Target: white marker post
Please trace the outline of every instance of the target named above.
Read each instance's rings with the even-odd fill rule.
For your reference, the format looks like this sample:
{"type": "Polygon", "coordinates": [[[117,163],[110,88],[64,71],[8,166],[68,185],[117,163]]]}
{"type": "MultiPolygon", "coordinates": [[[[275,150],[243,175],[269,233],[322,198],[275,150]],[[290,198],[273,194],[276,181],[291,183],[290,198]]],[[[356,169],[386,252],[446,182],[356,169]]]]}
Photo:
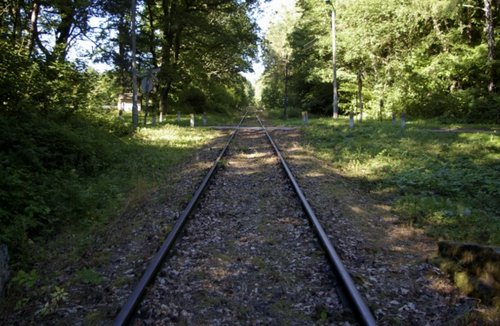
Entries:
{"type": "Polygon", "coordinates": [[[190,116],[190,125],[193,129],[195,126],[195,116],[196,115],[192,114],[190,116]]]}

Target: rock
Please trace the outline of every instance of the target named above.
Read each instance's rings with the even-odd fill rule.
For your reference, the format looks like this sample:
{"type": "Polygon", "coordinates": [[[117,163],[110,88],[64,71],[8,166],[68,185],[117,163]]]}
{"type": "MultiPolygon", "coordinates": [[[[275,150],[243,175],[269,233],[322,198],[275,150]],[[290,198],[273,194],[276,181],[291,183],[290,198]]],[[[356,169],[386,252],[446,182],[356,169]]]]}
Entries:
{"type": "Polygon", "coordinates": [[[3,296],[6,284],[9,278],[10,273],[8,264],[9,260],[8,250],[7,245],[3,244],[0,244],[0,298],[4,297],[3,296]]]}

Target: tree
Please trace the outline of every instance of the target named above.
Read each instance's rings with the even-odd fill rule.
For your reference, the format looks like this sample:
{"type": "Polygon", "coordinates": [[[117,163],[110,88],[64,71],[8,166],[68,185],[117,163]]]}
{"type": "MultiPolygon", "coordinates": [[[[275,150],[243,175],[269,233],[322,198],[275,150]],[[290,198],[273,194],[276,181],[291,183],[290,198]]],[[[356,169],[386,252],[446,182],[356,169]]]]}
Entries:
{"type": "MultiPolygon", "coordinates": [[[[329,47],[332,43],[328,17],[329,7],[321,1],[301,0],[296,3],[301,16],[289,38],[292,51],[290,62],[290,98],[294,99],[294,105],[317,112],[327,113],[326,105],[334,94],[326,88],[326,82],[332,79],[332,61],[336,62],[338,75],[339,109],[341,114],[353,109],[356,102],[364,115],[373,116],[379,113],[380,100],[393,113],[404,111],[413,116],[432,117],[444,115],[448,117],[475,120],[498,116],[494,112],[499,98],[495,91],[498,67],[494,54],[496,31],[494,27],[499,18],[497,3],[490,0],[424,0],[420,1],[398,0],[336,0],[335,5],[336,12],[334,16],[336,23],[337,54],[335,59],[329,47]],[[317,40],[310,46],[305,46],[312,40],[317,40]]],[[[268,81],[262,91],[266,96],[277,86],[268,81]]],[[[268,61],[277,67],[279,63],[268,61]]],[[[268,68],[269,72],[278,68],[268,68]]]]}

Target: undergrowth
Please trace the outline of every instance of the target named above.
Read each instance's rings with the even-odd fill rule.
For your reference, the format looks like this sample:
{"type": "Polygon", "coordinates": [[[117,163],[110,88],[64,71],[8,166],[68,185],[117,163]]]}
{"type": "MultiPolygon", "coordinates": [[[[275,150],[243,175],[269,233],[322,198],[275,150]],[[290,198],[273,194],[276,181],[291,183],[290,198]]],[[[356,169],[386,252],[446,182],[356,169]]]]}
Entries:
{"type": "Polygon", "coordinates": [[[400,125],[371,120],[356,124],[352,131],[348,126],[348,121],[344,119],[334,120],[330,118],[313,119],[304,129],[306,141],[316,155],[333,163],[347,177],[357,182],[368,190],[392,202],[393,210],[407,223],[425,227],[430,235],[447,239],[473,241],[486,244],[500,245],[500,145],[500,136],[492,130],[496,126],[474,125],[438,125],[435,121],[428,123],[424,121],[408,123],[403,131],[400,125]],[[463,128],[462,132],[439,132],[433,129],[439,126],[446,128],[463,128]],[[480,128],[484,132],[474,132],[480,128]]]}
{"type": "Polygon", "coordinates": [[[207,129],[191,129],[168,124],[155,128],[143,128],[132,134],[127,123],[120,119],[104,115],[90,118],[77,114],[70,117],[50,116],[34,113],[12,115],[4,114],[0,120],[0,222],[0,243],[7,243],[10,252],[12,269],[28,269],[36,258],[31,255],[35,248],[54,236],[61,230],[70,225],[76,229],[94,225],[118,214],[129,204],[140,198],[160,185],[169,168],[187,158],[190,153],[207,143],[216,133],[207,129]]]}

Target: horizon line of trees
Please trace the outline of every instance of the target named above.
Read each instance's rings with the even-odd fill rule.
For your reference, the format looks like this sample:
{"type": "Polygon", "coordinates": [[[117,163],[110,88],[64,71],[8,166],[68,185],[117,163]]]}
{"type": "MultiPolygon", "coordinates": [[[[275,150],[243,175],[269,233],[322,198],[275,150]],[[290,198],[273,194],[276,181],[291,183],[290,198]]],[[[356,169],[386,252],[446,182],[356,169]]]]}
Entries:
{"type": "MultiPolygon", "coordinates": [[[[52,110],[72,110],[95,105],[90,99],[104,93],[114,96],[112,101],[116,101],[118,93],[132,92],[131,2],[124,0],[61,0],[55,1],[33,0],[20,1],[6,0],[0,8],[0,48],[2,52],[0,66],[3,72],[0,78],[4,111],[15,111],[20,105],[26,108],[41,107],[52,110]],[[83,60],[69,61],[68,55],[77,42],[82,39],[91,41],[94,45],[91,53],[86,54],[94,60],[110,65],[113,69],[106,73],[108,81],[107,89],[97,89],[93,87],[101,76],[90,71],[83,60]],[[93,26],[90,19],[101,18],[101,26],[93,26]],[[66,96],[65,102],[54,100],[66,96]]],[[[257,56],[258,28],[251,15],[257,5],[257,0],[137,0],[136,32],[137,36],[137,69],[140,78],[157,70],[152,98],[155,107],[164,113],[172,111],[171,106],[192,111],[213,111],[228,112],[251,101],[251,88],[248,82],[240,73],[251,70],[251,61],[257,56]]]]}
{"type": "Polygon", "coordinates": [[[405,112],[411,116],[421,118],[433,118],[437,117],[465,121],[484,121],[496,123],[500,122],[500,91],[498,86],[499,66],[496,54],[500,3],[494,0],[425,0],[419,1],[401,0],[336,0],[331,4],[321,0],[296,0],[295,10],[286,12],[283,18],[274,22],[265,37],[264,63],[266,68],[261,81],[261,103],[270,108],[284,108],[286,97],[290,107],[325,115],[332,115],[333,79],[332,59],[331,10],[335,10],[337,75],[340,113],[347,116],[349,112],[372,117],[384,117],[405,112]],[[287,82],[285,86],[285,72],[287,70],[287,82]],[[285,97],[286,85],[288,93],[285,97]]]}

